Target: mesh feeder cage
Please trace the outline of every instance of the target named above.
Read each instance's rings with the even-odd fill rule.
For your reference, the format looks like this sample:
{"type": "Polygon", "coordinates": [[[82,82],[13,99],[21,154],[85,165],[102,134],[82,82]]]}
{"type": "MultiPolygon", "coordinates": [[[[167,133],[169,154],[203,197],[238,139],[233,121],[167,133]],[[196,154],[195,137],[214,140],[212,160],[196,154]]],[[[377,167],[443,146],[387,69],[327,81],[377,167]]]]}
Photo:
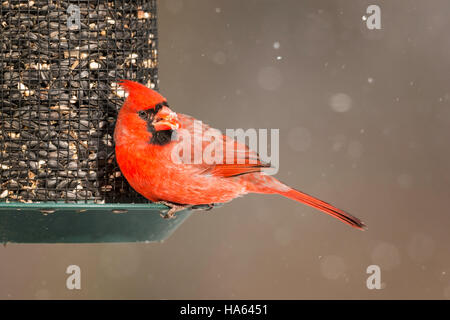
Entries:
{"type": "Polygon", "coordinates": [[[126,95],[117,84],[118,79],[131,79],[157,88],[157,41],[156,0],[127,1],[123,0],[33,1],[1,0],[0,12],[0,239],[4,242],[47,243],[64,242],[111,242],[160,241],[168,237],[188,216],[187,212],[179,213],[176,219],[164,220],[159,215],[166,206],[150,203],[131,188],[122,175],[115,161],[113,135],[116,115],[126,95]]]}

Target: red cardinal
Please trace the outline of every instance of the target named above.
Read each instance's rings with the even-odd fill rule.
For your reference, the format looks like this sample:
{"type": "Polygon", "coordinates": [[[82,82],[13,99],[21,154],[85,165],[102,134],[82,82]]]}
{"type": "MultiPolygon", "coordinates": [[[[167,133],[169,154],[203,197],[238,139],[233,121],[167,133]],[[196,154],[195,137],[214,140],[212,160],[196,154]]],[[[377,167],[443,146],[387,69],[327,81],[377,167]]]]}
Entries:
{"type": "MultiPolygon", "coordinates": [[[[158,93],[141,84],[123,79],[120,84],[128,92],[128,96],[119,113],[114,133],[116,158],[122,172],[129,183],[136,191],[151,201],[164,203],[171,208],[165,217],[172,217],[175,212],[188,208],[211,208],[216,204],[224,203],[248,193],[279,194],[318,209],[358,229],[365,229],[364,223],[357,218],[325,202],[283,184],[273,177],[265,174],[261,169],[269,167],[259,159],[258,155],[246,146],[225,135],[221,135],[224,147],[234,151],[234,159],[239,161],[225,161],[213,163],[202,161],[198,163],[187,163],[173,160],[172,152],[182,140],[176,138],[178,131],[185,130],[194,137],[211,128],[203,123],[201,132],[194,130],[194,118],[181,114],[177,114],[170,109],[166,99],[158,93]]],[[[191,150],[200,149],[200,154],[207,146],[200,136],[198,140],[193,137],[191,150]]]]}

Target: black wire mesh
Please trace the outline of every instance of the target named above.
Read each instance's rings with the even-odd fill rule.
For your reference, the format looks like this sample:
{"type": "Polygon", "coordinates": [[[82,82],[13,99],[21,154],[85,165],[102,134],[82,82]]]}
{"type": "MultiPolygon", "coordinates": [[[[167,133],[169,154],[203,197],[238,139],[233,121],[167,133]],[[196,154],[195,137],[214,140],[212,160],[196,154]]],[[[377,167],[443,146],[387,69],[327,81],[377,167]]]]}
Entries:
{"type": "Polygon", "coordinates": [[[130,79],[144,83],[153,88],[157,86],[157,45],[156,0],[120,1],[94,0],[64,1],[35,0],[23,1],[1,0],[0,8],[0,201],[29,202],[46,201],[127,203],[146,201],[132,190],[122,176],[114,158],[113,132],[118,109],[123,102],[124,93],[117,85],[117,79],[130,79]]]}

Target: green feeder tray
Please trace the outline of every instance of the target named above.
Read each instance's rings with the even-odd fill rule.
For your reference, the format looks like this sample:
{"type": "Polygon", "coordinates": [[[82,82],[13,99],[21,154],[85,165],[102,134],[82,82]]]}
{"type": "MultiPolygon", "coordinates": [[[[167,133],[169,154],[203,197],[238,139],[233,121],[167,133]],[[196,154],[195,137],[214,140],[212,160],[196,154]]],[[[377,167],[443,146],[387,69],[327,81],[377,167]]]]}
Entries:
{"type": "Polygon", "coordinates": [[[158,204],[74,204],[58,203],[54,204],[42,203],[25,204],[21,203],[0,203],[0,238],[3,243],[95,243],[120,242],[149,242],[162,241],[168,238],[175,230],[180,225],[190,216],[191,212],[186,210],[178,213],[174,219],[163,219],[160,215],[168,207],[158,204]]]}

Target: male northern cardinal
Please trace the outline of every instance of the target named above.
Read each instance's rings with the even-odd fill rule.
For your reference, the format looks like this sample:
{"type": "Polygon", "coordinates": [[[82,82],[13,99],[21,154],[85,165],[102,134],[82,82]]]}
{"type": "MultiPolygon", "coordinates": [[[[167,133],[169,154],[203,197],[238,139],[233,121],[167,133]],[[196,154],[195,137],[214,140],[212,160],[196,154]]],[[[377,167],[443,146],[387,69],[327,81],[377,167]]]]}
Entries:
{"type": "Polygon", "coordinates": [[[242,161],[209,163],[202,161],[198,163],[189,163],[173,161],[172,152],[180,141],[176,136],[179,130],[184,130],[193,136],[192,143],[192,150],[198,149],[201,153],[207,146],[201,137],[195,138],[211,127],[202,124],[201,130],[194,130],[195,118],[182,114],[177,114],[170,109],[166,99],[157,92],[139,83],[123,79],[120,84],[128,93],[128,97],[120,110],[115,128],[114,138],[117,163],[128,182],[136,191],[151,201],[165,203],[170,209],[165,217],[172,217],[175,212],[188,208],[211,208],[216,204],[224,203],[248,193],[279,194],[318,209],[358,229],[365,229],[364,223],[357,218],[323,201],[287,186],[271,176],[264,173],[262,169],[268,166],[259,159],[258,154],[234,139],[225,135],[220,135],[225,147],[234,150],[234,159],[242,161]]]}

